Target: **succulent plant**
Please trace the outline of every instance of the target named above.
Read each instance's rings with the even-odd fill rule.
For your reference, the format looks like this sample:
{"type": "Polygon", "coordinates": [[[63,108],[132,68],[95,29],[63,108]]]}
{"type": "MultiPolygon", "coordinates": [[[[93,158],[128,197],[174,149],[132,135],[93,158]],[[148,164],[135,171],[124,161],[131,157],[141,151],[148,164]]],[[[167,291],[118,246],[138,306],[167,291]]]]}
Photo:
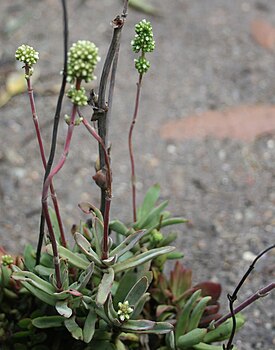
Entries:
{"type": "MultiPolygon", "coordinates": [[[[164,229],[173,225],[185,223],[186,219],[173,217],[166,209],[168,201],[158,203],[161,188],[156,184],[148,190],[138,211],[134,205],[134,223],[125,224],[117,219],[109,222],[109,214],[111,198],[111,171],[107,143],[86,120],[77,107],[86,105],[88,101],[82,81],[88,82],[94,79],[94,69],[99,60],[97,47],[91,42],[83,40],[73,44],[68,54],[68,62],[64,62],[64,72],[67,63],[67,80],[74,84],[67,94],[73,103],[71,116],[64,116],[69,126],[63,155],[57,165],[45,180],[42,199],[44,216],[46,220],[50,237],[40,257],[30,245],[26,246],[23,257],[12,257],[0,249],[1,260],[0,271],[0,341],[3,349],[28,350],[66,349],[87,350],[91,349],[106,350],[150,349],[169,350],[187,349],[191,350],[220,349],[211,343],[228,338],[232,329],[231,320],[225,322],[215,329],[214,321],[220,317],[218,300],[221,290],[220,285],[209,281],[192,286],[192,272],[177,262],[168,279],[163,273],[164,264],[169,259],[179,259],[184,255],[169,244],[177,238],[175,233],[166,233],[164,229]],[[86,222],[74,226],[72,230],[74,244],[70,247],[63,236],[57,203],[53,201],[55,210],[47,207],[48,186],[52,186],[52,178],[61,168],[68,153],[73,127],[82,122],[103,148],[107,170],[104,181],[98,176],[96,181],[105,192],[105,211],[88,202],[80,203],[79,208],[90,217],[86,222]],[[76,119],[77,111],[81,117],[76,119]]],[[[144,56],[155,48],[151,23],[143,20],[135,26],[136,35],[132,43],[133,52],[141,54],[135,61],[135,66],[139,73],[138,96],[142,75],[149,70],[150,63],[144,56]]],[[[39,54],[29,45],[21,45],[16,52],[16,59],[24,63],[33,117],[36,113],[30,77],[39,54]]],[[[121,24],[113,30],[121,30],[126,16],[126,6],[121,17],[116,18],[121,24]]],[[[114,57],[111,76],[110,93],[112,89],[116,66],[114,57]]],[[[237,316],[237,328],[242,326],[244,321],[241,316],[237,316]]],[[[40,142],[42,160],[46,169],[46,158],[40,142]]],[[[105,169],[99,167],[97,174],[103,175],[105,169]]],[[[107,65],[103,70],[104,74],[112,67],[107,65]]],[[[119,45],[111,53],[117,53],[119,45]]],[[[36,130],[40,129],[36,122],[36,130]]]]}

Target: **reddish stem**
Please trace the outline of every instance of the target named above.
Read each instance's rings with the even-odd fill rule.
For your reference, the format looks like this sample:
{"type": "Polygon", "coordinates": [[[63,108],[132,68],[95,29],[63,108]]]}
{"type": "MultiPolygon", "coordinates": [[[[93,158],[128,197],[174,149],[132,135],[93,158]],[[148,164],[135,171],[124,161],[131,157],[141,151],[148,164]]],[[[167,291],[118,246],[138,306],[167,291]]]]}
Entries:
{"type": "Polygon", "coordinates": [[[106,203],[104,213],[104,226],[102,254],[102,258],[103,260],[108,258],[108,249],[109,223],[110,209],[111,205],[112,193],[112,181],[111,168],[110,163],[109,156],[104,143],[102,139],[96,131],[82,115],[82,121],[84,125],[90,133],[98,142],[102,147],[104,154],[106,168],[106,184],[105,197],[106,203]]]}
{"type": "MultiPolygon", "coordinates": [[[[47,163],[44,148],[40,130],[39,124],[35,103],[33,91],[30,78],[27,79],[27,84],[28,92],[30,103],[33,120],[35,127],[38,142],[42,161],[45,170],[47,163]]],[[[50,182],[50,188],[51,196],[53,203],[57,219],[60,232],[62,246],[66,247],[66,242],[64,230],[61,217],[57,198],[55,190],[52,182],[50,182]]],[[[29,68],[26,66],[25,68],[26,74],[29,74],[29,68]]]]}
{"type": "MultiPolygon", "coordinates": [[[[240,312],[258,299],[263,297],[267,296],[270,291],[274,289],[275,289],[275,281],[267,286],[259,290],[255,293],[253,294],[247,299],[237,307],[234,310],[234,315],[235,315],[240,312]]],[[[232,315],[233,314],[229,313],[217,320],[214,324],[216,328],[223,323],[228,319],[232,317],[232,315]]]]}
{"type": "MultiPolygon", "coordinates": [[[[63,152],[59,161],[57,165],[52,170],[46,179],[44,183],[42,194],[42,205],[43,211],[47,225],[52,246],[53,252],[53,257],[55,269],[57,286],[57,290],[62,290],[62,285],[60,267],[58,251],[57,244],[50,217],[47,200],[48,192],[50,184],[54,176],[61,170],[65,163],[69,150],[74,128],[77,109],[77,105],[73,105],[72,110],[70,123],[68,127],[66,139],[63,152]]],[[[77,80],[76,85],[76,89],[80,89],[81,80],[77,80]]]]}
{"type": "Polygon", "coordinates": [[[131,175],[132,193],[132,197],[133,217],[133,221],[136,222],[137,220],[136,199],[136,185],[135,166],[134,155],[133,151],[132,138],[133,131],[136,121],[138,112],[140,96],[142,77],[142,73],[141,75],[140,73],[139,78],[137,85],[136,98],[135,103],[135,107],[132,121],[129,132],[128,141],[129,151],[131,166],[131,175]]]}

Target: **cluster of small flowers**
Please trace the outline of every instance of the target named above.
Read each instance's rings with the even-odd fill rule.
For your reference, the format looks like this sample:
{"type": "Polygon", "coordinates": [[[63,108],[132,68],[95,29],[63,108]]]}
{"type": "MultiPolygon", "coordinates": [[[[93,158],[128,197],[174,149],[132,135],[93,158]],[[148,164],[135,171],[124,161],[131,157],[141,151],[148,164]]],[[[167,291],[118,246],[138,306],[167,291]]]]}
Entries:
{"type": "Polygon", "coordinates": [[[14,263],[14,260],[11,255],[3,255],[2,258],[2,265],[7,266],[14,263]]]}
{"type": "Polygon", "coordinates": [[[93,72],[97,63],[100,59],[98,55],[98,49],[95,44],[89,41],[83,40],[79,40],[78,42],[73,44],[69,51],[68,56],[68,63],[67,80],[72,83],[77,78],[82,79],[86,82],[88,82],[95,79],[93,72]]]}
{"type": "Polygon", "coordinates": [[[84,106],[87,105],[88,101],[88,99],[86,95],[84,87],[79,88],[81,89],[76,89],[73,85],[67,93],[67,97],[71,100],[73,104],[80,106],[84,106]]]}
{"type": "Polygon", "coordinates": [[[38,61],[39,57],[39,53],[32,47],[28,45],[22,44],[24,45],[19,46],[17,50],[16,49],[15,57],[18,61],[22,62],[25,64],[25,68],[26,72],[25,77],[28,80],[33,73],[33,68],[32,66],[38,61]]]}
{"type": "Polygon", "coordinates": [[[131,43],[134,52],[138,53],[138,52],[142,51],[142,53],[151,52],[154,50],[155,46],[155,42],[153,39],[153,35],[152,26],[150,22],[144,19],[135,26],[135,30],[136,34],[134,39],[131,43]]]}
{"type": "Polygon", "coordinates": [[[142,56],[140,57],[139,58],[134,60],[135,62],[135,67],[138,71],[141,74],[146,73],[150,67],[150,62],[143,57],[142,56]]]}
{"type": "Polygon", "coordinates": [[[16,49],[15,57],[17,60],[24,63],[30,67],[38,61],[39,57],[39,53],[32,47],[28,45],[22,44],[24,45],[19,46],[17,50],[16,49]]]}
{"type": "Polygon", "coordinates": [[[130,319],[130,315],[133,311],[133,308],[130,307],[128,301],[126,301],[123,303],[119,302],[118,305],[119,309],[117,313],[119,317],[119,318],[122,322],[130,319]]]}

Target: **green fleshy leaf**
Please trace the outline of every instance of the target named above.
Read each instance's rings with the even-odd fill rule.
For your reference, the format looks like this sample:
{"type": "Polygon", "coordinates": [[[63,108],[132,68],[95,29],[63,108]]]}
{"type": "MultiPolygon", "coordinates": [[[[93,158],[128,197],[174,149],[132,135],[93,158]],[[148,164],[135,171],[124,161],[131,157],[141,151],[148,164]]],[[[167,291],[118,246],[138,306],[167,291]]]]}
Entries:
{"type": "Polygon", "coordinates": [[[34,286],[35,287],[51,295],[55,292],[55,288],[48,282],[39,277],[33,273],[28,271],[19,271],[13,273],[12,276],[13,279],[16,280],[23,282],[28,282],[34,286]]]}
{"type": "Polygon", "coordinates": [[[85,343],[89,343],[92,339],[95,331],[95,326],[97,319],[97,314],[96,314],[94,309],[90,309],[90,310],[87,317],[86,318],[83,330],[83,339],[85,343]]]}
{"type": "Polygon", "coordinates": [[[129,230],[121,221],[117,220],[112,220],[111,222],[110,220],[109,228],[113,231],[124,236],[129,236],[127,235],[131,232],[129,230]]]}
{"type": "Polygon", "coordinates": [[[131,319],[135,320],[136,319],[138,318],[143,310],[145,303],[150,300],[150,293],[145,293],[139,300],[135,306],[133,313],[131,315],[131,319]]]}
{"type": "Polygon", "coordinates": [[[128,269],[133,268],[142,264],[157,257],[158,256],[164,254],[169,253],[175,249],[176,248],[172,247],[167,246],[167,247],[156,248],[140,254],[126,260],[122,262],[119,262],[113,265],[113,268],[115,272],[116,273],[127,270],[128,269]]]}
{"type": "Polygon", "coordinates": [[[82,330],[76,322],[75,320],[75,316],[70,317],[72,318],[66,319],[65,318],[64,324],[68,331],[71,333],[72,337],[78,340],[83,340],[83,332],[82,330]]]}
{"type": "Polygon", "coordinates": [[[153,209],[146,215],[139,220],[138,221],[133,227],[136,229],[139,229],[150,228],[158,224],[159,224],[160,218],[160,216],[165,207],[168,205],[168,201],[166,200],[153,209]]]}
{"type": "Polygon", "coordinates": [[[160,247],[162,246],[166,246],[170,244],[177,239],[177,233],[173,232],[170,233],[165,237],[161,240],[158,246],[160,247]]]}
{"type": "Polygon", "coordinates": [[[203,339],[207,332],[207,329],[200,328],[196,328],[181,336],[177,339],[177,346],[181,349],[188,349],[197,344],[203,341],[203,339]]]}
{"type": "Polygon", "coordinates": [[[86,287],[86,286],[90,280],[94,270],[94,262],[91,262],[91,263],[88,267],[79,277],[77,284],[77,288],[74,288],[72,289],[81,290],[86,287]]]}
{"type": "Polygon", "coordinates": [[[129,291],[137,281],[138,277],[137,273],[133,271],[127,271],[122,277],[119,281],[119,283],[118,287],[114,296],[114,304],[115,306],[119,303],[118,302],[125,300],[125,298],[129,291]]]}
{"type": "MultiPolygon", "coordinates": [[[[210,343],[218,341],[222,341],[228,339],[230,336],[232,329],[232,327],[233,323],[232,318],[230,318],[218,327],[215,329],[208,332],[205,336],[203,340],[206,343],[210,343]]],[[[244,325],[245,321],[244,317],[240,314],[236,314],[236,330],[240,329],[243,325],[244,325]]]]}
{"type": "Polygon", "coordinates": [[[168,333],[167,333],[165,337],[165,342],[167,345],[169,350],[176,350],[175,337],[175,335],[173,331],[172,331],[168,333]]]}
{"type": "Polygon", "coordinates": [[[60,269],[61,273],[62,289],[67,290],[69,286],[69,274],[67,261],[63,259],[60,259],[60,269]]]}
{"type": "Polygon", "coordinates": [[[200,321],[205,309],[207,304],[212,298],[213,297],[207,296],[205,298],[204,296],[194,308],[190,316],[190,322],[189,320],[188,330],[189,332],[194,329],[198,327],[200,321]]]}
{"type": "Polygon", "coordinates": [[[114,272],[113,268],[108,268],[108,270],[104,274],[101,281],[99,285],[97,294],[96,299],[97,304],[102,305],[106,302],[108,296],[111,291],[111,288],[114,281],[114,272]]]}
{"type": "Polygon", "coordinates": [[[46,253],[42,253],[40,260],[40,265],[42,265],[49,268],[54,268],[53,259],[53,258],[50,254],[46,253]]]}
{"type": "Polygon", "coordinates": [[[136,332],[143,331],[147,331],[154,328],[155,324],[155,322],[154,321],[146,320],[132,320],[130,319],[122,324],[121,328],[122,330],[128,332],[126,331],[136,332]]]}
{"type": "Polygon", "coordinates": [[[160,185],[158,184],[156,184],[151,187],[148,190],[145,195],[143,202],[141,206],[138,210],[138,222],[153,209],[160,195],[160,185]]]}
{"type": "Polygon", "coordinates": [[[124,240],[114,249],[110,252],[110,256],[115,256],[116,254],[118,258],[119,257],[126,253],[128,251],[132,249],[136,244],[144,235],[146,231],[144,230],[140,230],[142,231],[138,231],[131,234],[124,240]]]}
{"type": "Polygon", "coordinates": [[[115,342],[116,350],[127,350],[126,346],[124,345],[122,341],[118,338],[117,338],[115,342]]]}
{"type": "Polygon", "coordinates": [[[108,297],[108,298],[104,305],[104,309],[105,313],[108,317],[108,318],[111,322],[112,325],[115,326],[119,327],[120,326],[120,322],[118,319],[118,315],[114,308],[112,299],[112,295],[110,293],[108,297]]]}
{"type": "Polygon", "coordinates": [[[88,214],[90,213],[94,215],[96,217],[102,222],[104,221],[101,211],[92,204],[88,202],[83,202],[78,204],[79,208],[86,214],[88,214]]]}
{"type": "Polygon", "coordinates": [[[36,267],[35,265],[34,271],[38,273],[39,275],[48,277],[53,274],[54,274],[55,271],[54,268],[52,268],[46,267],[42,265],[37,265],[36,267]]]}
{"type": "Polygon", "coordinates": [[[52,207],[48,206],[50,217],[52,224],[52,226],[56,240],[59,244],[61,241],[61,235],[59,226],[57,218],[55,211],[52,207]]]}
{"type": "Polygon", "coordinates": [[[143,334],[164,334],[168,333],[172,331],[174,327],[169,323],[167,322],[155,322],[147,320],[129,320],[123,324],[121,328],[121,329],[126,332],[131,332],[143,334]]]}
{"type": "Polygon", "coordinates": [[[63,300],[65,301],[58,301],[55,306],[56,309],[58,313],[62,316],[66,318],[70,318],[72,314],[72,310],[69,306],[68,308],[68,304],[67,300],[63,300]]]}
{"type": "Polygon", "coordinates": [[[149,286],[148,280],[147,277],[143,277],[139,279],[129,292],[125,298],[123,302],[128,301],[130,306],[134,305],[133,306],[135,307],[138,302],[147,290],[149,286]]]}
{"type": "Polygon", "coordinates": [[[11,269],[7,266],[1,265],[1,286],[4,287],[9,287],[10,285],[10,280],[12,273],[11,269]]]}
{"type": "MultiPolygon", "coordinates": [[[[188,221],[188,219],[182,218],[168,218],[170,219],[165,219],[161,221],[161,228],[163,228],[167,226],[176,225],[189,222],[188,221]]],[[[159,222],[157,222],[154,226],[150,227],[147,231],[147,234],[149,234],[155,229],[159,227],[159,222]]]]}
{"type": "MultiPolygon", "coordinates": [[[[90,263],[88,260],[76,253],[72,252],[68,249],[61,246],[58,246],[58,250],[60,257],[61,257],[68,260],[69,264],[70,264],[75,267],[85,270],[87,269],[90,263]]],[[[52,247],[50,244],[46,246],[46,251],[49,253],[47,254],[53,255],[52,248],[52,247]]]]}
{"type": "Polygon", "coordinates": [[[15,339],[22,339],[30,337],[33,333],[33,331],[29,330],[27,331],[20,331],[13,334],[12,333],[12,338],[15,339]]]}
{"type": "Polygon", "coordinates": [[[96,252],[99,257],[101,257],[102,253],[102,247],[101,243],[103,239],[104,231],[104,225],[102,221],[98,218],[95,218],[94,221],[93,235],[96,252]]]}
{"type": "Polygon", "coordinates": [[[176,339],[180,338],[178,337],[185,334],[188,327],[190,314],[194,306],[201,296],[201,290],[197,290],[197,291],[193,293],[189,299],[187,301],[178,318],[178,322],[177,322],[175,331],[176,339]]]}
{"type": "Polygon", "coordinates": [[[94,252],[89,241],[83,236],[79,233],[77,231],[74,235],[74,238],[76,242],[79,247],[88,258],[89,260],[93,261],[96,265],[101,266],[101,261],[97,254],[94,252]]]}
{"type": "Polygon", "coordinates": [[[166,255],[168,256],[166,256],[168,260],[175,260],[180,259],[184,257],[184,254],[180,252],[176,251],[177,252],[172,252],[168,254],[166,255]]]}
{"type": "Polygon", "coordinates": [[[18,326],[22,329],[28,329],[32,323],[32,322],[31,318],[25,318],[23,319],[22,319],[18,322],[18,326]]]}
{"type": "Polygon", "coordinates": [[[53,295],[49,295],[49,294],[35,287],[29,283],[27,282],[21,281],[21,284],[32,294],[39,299],[47,304],[52,305],[50,306],[55,306],[57,298],[53,295]]]}
{"type": "Polygon", "coordinates": [[[43,317],[38,317],[32,320],[32,324],[37,328],[43,329],[46,328],[60,327],[64,325],[64,322],[65,318],[61,316],[41,316],[43,317]]]}
{"type": "Polygon", "coordinates": [[[27,244],[25,247],[23,257],[24,255],[24,264],[29,271],[33,272],[34,268],[36,264],[36,254],[34,249],[31,244],[27,244]]]}

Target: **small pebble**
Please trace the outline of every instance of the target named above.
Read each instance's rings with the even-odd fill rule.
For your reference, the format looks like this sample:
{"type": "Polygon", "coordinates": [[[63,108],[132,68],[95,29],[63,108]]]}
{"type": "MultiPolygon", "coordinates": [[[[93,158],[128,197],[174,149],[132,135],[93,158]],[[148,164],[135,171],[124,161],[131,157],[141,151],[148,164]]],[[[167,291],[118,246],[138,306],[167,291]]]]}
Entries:
{"type": "Polygon", "coordinates": [[[167,152],[170,154],[176,154],[177,149],[175,145],[170,144],[170,145],[167,146],[167,152]]]}
{"type": "Polygon", "coordinates": [[[250,262],[253,262],[256,257],[257,256],[253,253],[249,251],[245,251],[242,256],[243,260],[250,262]]]}

